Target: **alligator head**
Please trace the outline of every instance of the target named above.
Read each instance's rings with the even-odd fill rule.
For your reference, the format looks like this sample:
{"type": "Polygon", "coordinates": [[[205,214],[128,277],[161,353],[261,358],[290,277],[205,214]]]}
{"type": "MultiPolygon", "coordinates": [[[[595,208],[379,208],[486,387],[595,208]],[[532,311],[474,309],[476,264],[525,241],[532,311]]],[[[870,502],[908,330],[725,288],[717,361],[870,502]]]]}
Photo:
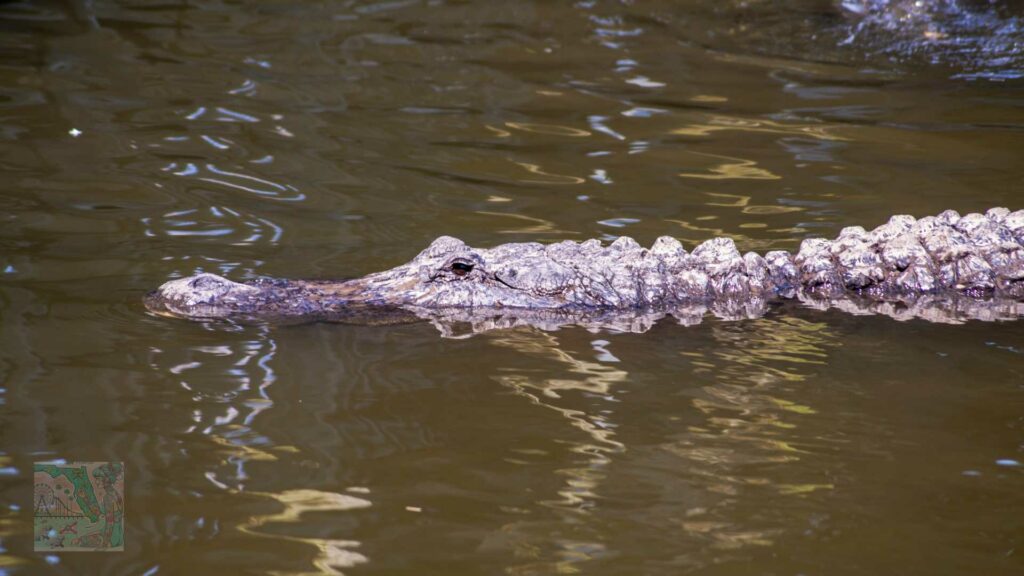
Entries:
{"type": "Polygon", "coordinates": [[[277,319],[290,318],[344,320],[359,311],[360,317],[399,310],[421,316],[470,310],[486,315],[512,310],[531,311],[546,318],[560,318],[572,314],[593,316],[597,312],[662,309],[671,306],[712,304],[720,308],[751,305],[760,308],[765,298],[796,272],[786,252],[770,253],[767,259],[752,253],[742,256],[730,238],[709,239],[689,255],[678,241],[669,237],[659,238],[651,248],[644,248],[631,238],[623,237],[606,246],[596,240],[545,245],[537,243],[508,243],[489,249],[472,248],[456,238],[440,236],[410,262],[391,269],[348,281],[300,281],[259,279],[241,284],[209,273],[168,282],[147,296],[145,306],[155,313],[195,319],[259,317],[277,319]]]}
{"type": "Polygon", "coordinates": [[[350,313],[352,309],[403,310],[470,308],[556,309],[571,305],[598,306],[621,301],[613,286],[595,285],[571,262],[581,254],[602,250],[598,241],[581,244],[565,243],[565,264],[551,256],[559,250],[536,243],[507,244],[491,249],[474,249],[455,238],[443,236],[434,241],[411,261],[392,269],[345,281],[311,281],[268,279],[263,278],[243,283],[235,282],[214,274],[206,273],[167,282],[145,297],[145,307],[157,314],[196,319],[261,317],[278,319],[295,317],[335,319],[350,313]]]}

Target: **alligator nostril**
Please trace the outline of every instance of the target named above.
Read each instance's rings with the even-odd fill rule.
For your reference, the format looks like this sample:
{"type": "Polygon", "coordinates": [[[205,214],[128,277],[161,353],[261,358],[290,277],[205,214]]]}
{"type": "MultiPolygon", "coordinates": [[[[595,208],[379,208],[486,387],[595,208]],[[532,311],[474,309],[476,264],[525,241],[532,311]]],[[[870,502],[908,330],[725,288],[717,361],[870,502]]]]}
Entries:
{"type": "Polygon", "coordinates": [[[232,291],[234,283],[215,274],[203,273],[188,281],[187,285],[189,290],[193,296],[201,298],[215,298],[220,297],[232,291]]]}
{"type": "Polygon", "coordinates": [[[196,277],[190,284],[191,287],[198,290],[208,290],[217,288],[222,284],[219,278],[215,277],[215,276],[203,274],[196,277]]]}

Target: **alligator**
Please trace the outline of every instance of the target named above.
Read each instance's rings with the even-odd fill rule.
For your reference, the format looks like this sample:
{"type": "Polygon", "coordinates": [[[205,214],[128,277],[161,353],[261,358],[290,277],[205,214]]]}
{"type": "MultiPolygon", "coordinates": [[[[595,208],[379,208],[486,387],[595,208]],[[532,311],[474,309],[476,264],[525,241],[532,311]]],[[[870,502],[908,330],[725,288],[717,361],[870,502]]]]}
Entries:
{"type": "Polygon", "coordinates": [[[275,322],[322,321],[369,323],[427,319],[450,336],[453,324],[467,324],[470,332],[524,324],[550,329],[570,325],[642,332],[663,316],[672,316],[685,325],[699,322],[709,312],[724,319],[758,318],[773,304],[792,299],[809,306],[943,322],[1014,319],[1024,315],[1024,210],[993,209],[963,216],[952,210],[919,219],[899,214],[871,231],[859,226],[843,228],[836,239],[810,238],[803,240],[796,255],[782,250],[741,254],[732,238],[713,237],[688,252],[678,240],[664,235],[647,248],[628,237],[619,237],[606,246],[599,240],[504,244],[488,249],[473,248],[453,237],[440,236],[407,264],[347,281],[263,279],[236,282],[208,272],[167,282],[146,296],[144,304],[151,313],[196,320],[263,321],[275,322]]]}

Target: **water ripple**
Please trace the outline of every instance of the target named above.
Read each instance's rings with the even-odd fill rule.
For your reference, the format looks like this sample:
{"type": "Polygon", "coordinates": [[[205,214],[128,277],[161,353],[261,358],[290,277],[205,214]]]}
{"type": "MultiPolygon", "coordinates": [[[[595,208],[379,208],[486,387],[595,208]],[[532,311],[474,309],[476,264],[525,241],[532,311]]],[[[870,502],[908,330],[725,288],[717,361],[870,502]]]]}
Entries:
{"type": "MultiPolygon", "coordinates": [[[[164,167],[163,171],[182,177],[193,177],[197,180],[278,200],[293,202],[305,200],[306,196],[296,187],[290,184],[280,184],[267,179],[243,173],[244,168],[239,168],[234,171],[222,169],[211,163],[199,164],[191,162],[172,162],[164,167]]],[[[213,139],[207,139],[210,144],[220,149],[225,149],[229,146],[213,139]]],[[[267,163],[266,157],[253,162],[259,164],[267,163]]]]}
{"type": "Polygon", "coordinates": [[[246,246],[255,245],[278,245],[284,233],[283,228],[268,219],[225,206],[206,206],[208,207],[179,210],[165,213],[157,217],[145,217],[140,220],[145,226],[144,234],[149,237],[206,237],[220,245],[246,246]]]}
{"type": "Polygon", "coordinates": [[[226,456],[223,465],[205,472],[206,479],[219,487],[242,489],[250,476],[246,469],[247,462],[278,460],[271,448],[280,446],[252,428],[258,415],[274,406],[268,390],[278,378],[270,364],[277,351],[276,342],[268,336],[267,328],[261,328],[258,339],[228,342],[222,339],[213,344],[171,348],[151,348],[150,365],[155,371],[167,373],[192,400],[191,421],[182,432],[187,435],[196,434],[204,436],[226,456]]]}
{"type": "Polygon", "coordinates": [[[316,552],[312,563],[318,574],[342,576],[341,568],[349,568],[370,561],[367,557],[355,550],[361,545],[359,541],[326,538],[315,536],[296,536],[281,533],[280,528],[268,529],[272,525],[284,523],[303,528],[303,532],[315,532],[313,515],[303,516],[308,512],[317,513],[317,518],[324,514],[329,518],[338,519],[338,513],[371,507],[371,502],[367,499],[346,494],[309,489],[297,489],[273,493],[263,492],[252,492],[248,495],[263,497],[283,506],[284,510],[278,513],[254,515],[237,527],[242,533],[278,541],[303,543],[312,546],[316,552]]]}

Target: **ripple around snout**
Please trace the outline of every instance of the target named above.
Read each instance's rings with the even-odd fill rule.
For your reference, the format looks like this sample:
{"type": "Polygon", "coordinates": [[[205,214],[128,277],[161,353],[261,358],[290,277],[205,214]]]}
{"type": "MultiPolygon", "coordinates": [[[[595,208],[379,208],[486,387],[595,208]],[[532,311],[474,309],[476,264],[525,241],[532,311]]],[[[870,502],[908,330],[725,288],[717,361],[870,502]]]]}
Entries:
{"type": "Polygon", "coordinates": [[[204,207],[170,211],[155,217],[145,217],[140,220],[145,227],[145,235],[149,237],[159,237],[193,239],[208,239],[212,243],[239,246],[275,246],[281,241],[284,235],[283,227],[264,217],[227,206],[204,206],[204,207]]]}
{"type": "Polygon", "coordinates": [[[257,275],[265,260],[256,257],[278,247],[287,238],[284,226],[254,212],[223,205],[215,205],[174,210],[153,216],[145,216],[139,220],[146,237],[160,240],[172,253],[159,258],[164,262],[172,262],[177,265],[166,273],[172,277],[188,276],[200,272],[209,272],[237,278],[251,278],[257,275]]]}
{"type": "Polygon", "coordinates": [[[162,169],[177,177],[190,178],[228,190],[246,192],[257,196],[280,201],[293,202],[298,202],[306,199],[306,195],[293,185],[279,183],[266,178],[247,173],[247,168],[241,166],[229,169],[220,167],[212,163],[178,162],[172,162],[162,169]]]}

